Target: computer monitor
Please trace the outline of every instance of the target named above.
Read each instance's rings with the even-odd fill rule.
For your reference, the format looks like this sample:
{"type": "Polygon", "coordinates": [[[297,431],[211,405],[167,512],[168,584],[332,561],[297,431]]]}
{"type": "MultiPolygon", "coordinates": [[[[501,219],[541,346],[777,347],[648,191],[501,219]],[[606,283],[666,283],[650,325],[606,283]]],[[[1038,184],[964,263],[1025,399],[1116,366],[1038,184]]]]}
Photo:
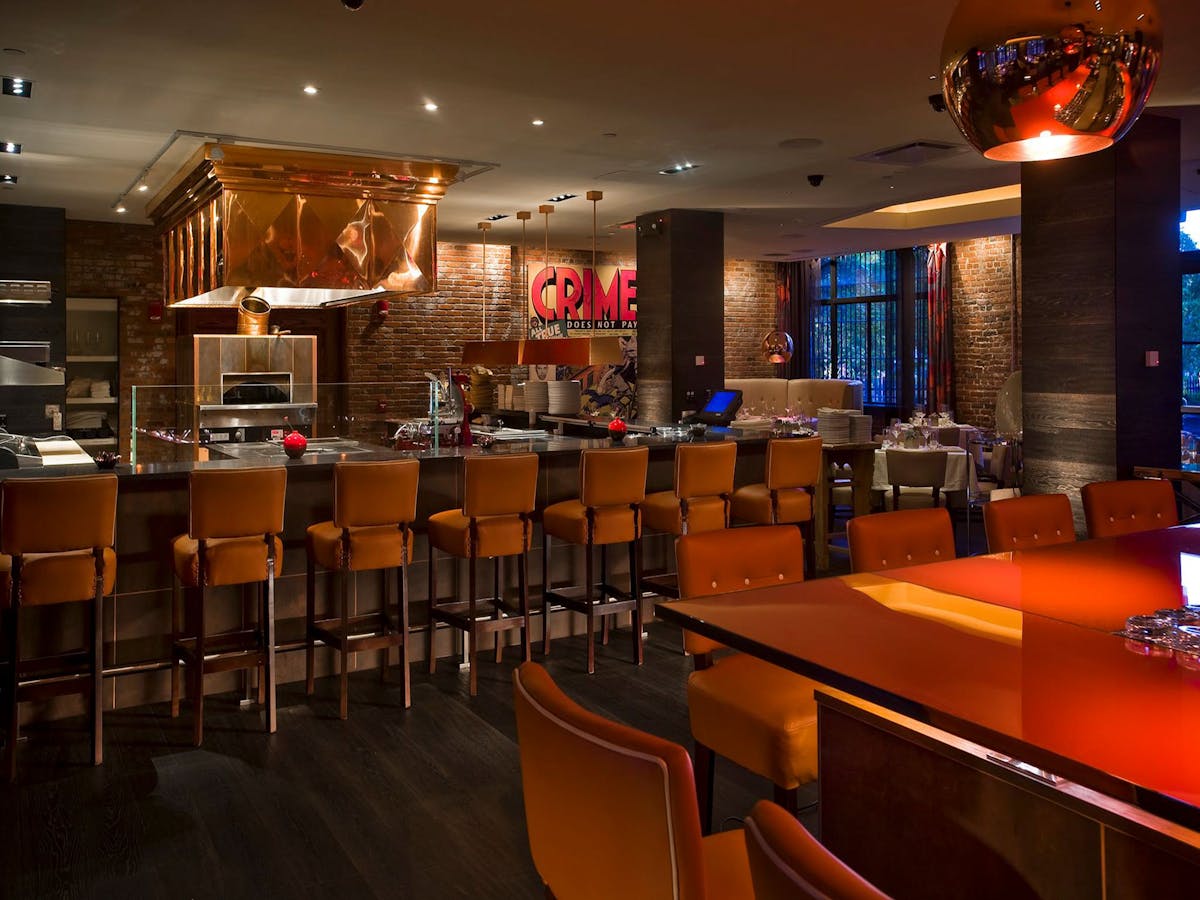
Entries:
{"type": "Polygon", "coordinates": [[[726,390],[715,391],[696,417],[698,421],[714,425],[729,425],[732,421],[735,414],[742,404],[742,390],[726,390]]]}

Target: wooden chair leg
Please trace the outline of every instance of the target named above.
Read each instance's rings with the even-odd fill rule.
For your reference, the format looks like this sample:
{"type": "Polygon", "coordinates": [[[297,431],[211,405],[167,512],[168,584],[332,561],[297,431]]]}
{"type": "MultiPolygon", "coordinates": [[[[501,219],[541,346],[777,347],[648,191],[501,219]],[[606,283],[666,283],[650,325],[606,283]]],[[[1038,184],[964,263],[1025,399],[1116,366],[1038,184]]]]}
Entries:
{"type": "MultiPolygon", "coordinates": [[[[504,617],[500,600],[500,579],[499,575],[500,557],[493,557],[493,590],[492,595],[494,606],[494,618],[497,622],[504,617]]],[[[497,629],[494,633],[494,645],[495,663],[502,663],[504,643],[504,636],[501,630],[497,629]]]]}
{"type": "Polygon", "coordinates": [[[397,573],[398,581],[398,618],[400,633],[403,639],[399,652],[402,678],[402,684],[405,708],[411,707],[411,684],[409,638],[409,602],[407,545],[402,554],[402,563],[397,573]]]}
{"type": "Polygon", "coordinates": [[[797,816],[799,805],[798,801],[799,793],[799,788],[785,788],[778,785],[774,785],[774,801],[788,812],[793,817],[797,816]]]}
{"type": "Polygon", "coordinates": [[[103,761],[103,596],[99,589],[92,603],[91,632],[91,665],[92,689],[90,709],[93,741],[93,765],[101,765],[103,761]]]}
{"type": "MultiPolygon", "coordinates": [[[[601,588],[598,598],[599,603],[603,604],[608,600],[603,588],[608,583],[607,574],[607,545],[600,545],[600,574],[599,581],[601,588]]],[[[609,643],[612,620],[611,616],[603,614],[601,609],[601,642],[605,647],[609,643]]]]}
{"type": "Polygon", "coordinates": [[[349,651],[348,628],[352,573],[348,567],[343,567],[339,573],[340,589],[340,624],[341,628],[339,654],[339,717],[344,720],[348,717],[348,695],[349,651]]]}
{"type": "Polygon", "coordinates": [[[551,604],[549,593],[551,586],[549,579],[549,537],[543,529],[542,552],[542,577],[543,595],[542,608],[543,616],[542,651],[544,656],[549,656],[551,635],[550,629],[551,619],[551,604]]]}
{"type": "MultiPolygon", "coordinates": [[[[387,569],[380,570],[381,582],[380,629],[382,633],[390,633],[390,608],[391,598],[390,591],[391,585],[387,569]]],[[[390,662],[390,647],[384,646],[379,652],[379,675],[381,684],[386,684],[387,678],[387,672],[390,662]]]]}
{"type": "Polygon", "coordinates": [[[181,616],[180,606],[181,602],[179,581],[173,577],[171,599],[172,631],[171,700],[170,714],[172,718],[178,718],[180,711],[181,683],[181,668],[179,656],[173,644],[182,637],[181,616]]]}
{"type": "Polygon", "coordinates": [[[715,755],[711,749],[696,740],[694,747],[696,785],[698,806],[701,820],[701,827],[702,835],[708,835],[712,833],[715,755]]]}
{"type": "Polygon", "coordinates": [[[310,555],[307,561],[306,578],[306,694],[310,696],[314,693],[315,667],[315,642],[314,631],[316,618],[315,613],[315,563],[310,555]]]}
{"type": "Polygon", "coordinates": [[[5,750],[4,765],[7,779],[10,783],[15,781],[17,772],[16,748],[19,737],[19,701],[18,697],[19,675],[19,609],[13,604],[6,614],[8,621],[5,629],[8,639],[8,655],[9,663],[6,682],[6,697],[8,708],[7,740],[5,750]]]}
{"type": "Polygon", "coordinates": [[[528,552],[524,551],[519,555],[518,564],[518,587],[521,611],[523,622],[521,630],[522,640],[522,660],[528,663],[532,658],[530,629],[531,631],[530,606],[528,587],[528,552]]]}
{"type": "Polygon", "coordinates": [[[630,572],[630,595],[633,599],[633,608],[631,614],[631,622],[633,634],[633,651],[635,664],[641,666],[644,662],[644,646],[642,613],[640,595],[640,585],[636,541],[632,541],[628,547],[630,572]]]}
{"type": "Polygon", "coordinates": [[[191,589],[194,614],[191,618],[195,623],[193,670],[190,675],[193,709],[193,744],[198,747],[202,745],[203,735],[204,692],[205,621],[205,590],[203,586],[191,589]]]}
{"type": "Polygon", "coordinates": [[[433,675],[436,671],[435,640],[436,624],[433,613],[437,594],[437,586],[435,552],[431,541],[428,548],[428,584],[427,607],[427,625],[428,629],[427,642],[427,662],[428,674],[433,675]]]}
{"type": "MultiPolygon", "coordinates": [[[[257,704],[262,707],[266,701],[266,679],[264,675],[264,664],[259,664],[255,669],[257,681],[257,704]]],[[[254,605],[259,609],[258,617],[260,624],[263,620],[262,613],[265,601],[264,590],[264,584],[260,583],[254,586],[254,605]]],[[[260,627],[260,632],[265,643],[265,628],[260,627]]],[[[248,679],[250,674],[249,670],[244,670],[243,675],[248,679]]],[[[250,694],[247,689],[247,699],[250,694]]]]}
{"type": "Polygon", "coordinates": [[[585,575],[584,598],[586,613],[587,670],[590,675],[595,672],[595,603],[593,595],[593,548],[590,542],[584,545],[585,553],[585,575]]]}
{"type": "Polygon", "coordinates": [[[476,557],[472,555],[469,562],[469,626],[467,636],[467,642],[466,655],[469,673],[469,694],[472,698],[477,695],[477,678],[478,662],[476,656],[478,640],[477,609],[476,591],[477,587],[476,568],[476,557]]]}
{"type": "Polygon", "coordinates": [[[277,730],[277,699],[276,682],[277,678],[276,657],[275,590],[275,562],[269,559],[268,577],[264,594],[262,630],[265,644],[264,651],[263,676],[266,688],[266,730],[273,735],[277,730]]]}

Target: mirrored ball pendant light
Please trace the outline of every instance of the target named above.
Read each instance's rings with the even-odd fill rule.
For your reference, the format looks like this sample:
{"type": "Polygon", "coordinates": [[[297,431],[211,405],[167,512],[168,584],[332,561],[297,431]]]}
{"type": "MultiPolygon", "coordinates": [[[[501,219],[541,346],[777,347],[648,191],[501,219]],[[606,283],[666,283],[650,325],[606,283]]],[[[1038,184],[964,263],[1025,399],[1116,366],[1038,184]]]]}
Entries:
{"type": "Polygon", "coordinates": [[[781,330],[773,330],[764,337],[761,343],[761,353],[768,362],[776,364],[787,363],[793,355],[794,345],[791,335],[781,330]]]}
{"type": "Polygon", "coordinates": [[[960,0],[947,27],[941,54],[941,84],[947,109],[962,134],[988,159],[1020,162],[1071,157],[1105,149],[1121,138],[1139,117],[1155,84],[1162,53],[1161,20],[1154,0],[960,0]]]}

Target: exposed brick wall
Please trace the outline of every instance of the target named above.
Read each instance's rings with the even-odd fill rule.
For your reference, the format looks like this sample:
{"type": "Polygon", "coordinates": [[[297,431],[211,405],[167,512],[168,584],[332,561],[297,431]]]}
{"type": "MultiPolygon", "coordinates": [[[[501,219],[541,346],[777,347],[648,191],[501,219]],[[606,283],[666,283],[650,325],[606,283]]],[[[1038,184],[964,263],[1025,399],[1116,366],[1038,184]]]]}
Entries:
{"type": "Polygon", "coordinates": [[[725,378],[770,377],[777,375],[777,366],[763,359],[760,352],[761,339],[776,326],[776,264],[771,261],[726,260],[724,282],[725,334],[725,378]]]}
{"type": "MultiPolygon", "coordinates": [[[[149,302],[162,299],[162,266],[160,245],[153,226],[68,220],[66,236],[67,274],[67,295],[73,297],[118,297],[120,341],[119,418],[120,453],[128,460],[132,385],[172,384],[175,379],[175,324],[171,312],[164,312],[161,321],[150,321],[148,314],[149,302]]],[[[141,402],[140,418],[153,415],[141,402]]]]}
{"type": "Polygon", "coordinates": [[[994,408],[996,392],[1010,373],[1021,367],[1020,324],[1020,242],[1016,241],[1017,271],[1015,308],[1013,300],[1013,242],[1008,234],[952,243],[949,252],[954,340],[955,415],[958,420],[985,428],[994,428],[994,408]]]}

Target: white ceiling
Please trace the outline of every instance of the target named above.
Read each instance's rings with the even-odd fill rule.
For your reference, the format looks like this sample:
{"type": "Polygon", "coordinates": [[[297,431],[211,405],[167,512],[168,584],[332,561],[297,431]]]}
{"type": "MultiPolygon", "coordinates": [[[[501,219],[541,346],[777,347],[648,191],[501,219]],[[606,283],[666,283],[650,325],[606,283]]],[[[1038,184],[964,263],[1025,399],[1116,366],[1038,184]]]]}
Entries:
{"type": "MultiPolygon", "coordinates": [[[[884,166],[854,157],[920,139],[964,144],[948,117],[929,108],[942,37],[955,0],[903,3],[863,0],[832,8],[791,0],[683,4],[675,0],[430,4],[369,0],[355,13],[336,0],[60,0],[34,0],[7,9],[0,45],[25,51],[0,53],[0,71],[35,80],[32,100],[0,96],[0,139],[24,144],[20,157],[0,157],[0,170],[20,176],[0,202],[65,207],[70,218],[142,222],[145,202],[172,173],[183,149],[151,173],[149,194],[131,194],[124,217],[113,211],[117,199],[176,130],[241,135],[260,139],[492,162],[499,167],[452,187],[439,209],[440,238],[477,241],[476,222],[495,212],[511,215],[495,225],[490,240],[517,242],[521,227],[512,215],[562,192],[579,194],[550,217],[552,245],[590,247],[592,218],[587,190],[604,190],[599,212],[600,247],[632,251],[634,232],[609,227],[655,209],[682,207],[725,211],[728,257],[801,256],[1016,230],[1020,223],[1004,219],[916,232],[822,228],[825,224],[885,205],[1016,182],[1019,169],[965,152],[918,167],[884,166]],[[682,175],[660,176],[657,170],[684,160],[700,166],[682,175]],[[798,149],[779,146],[791,138],[813,138],[820,144],[798,149]],[[809,174],[824,174],[822,187],[810,187],[809,174]],[[301,93],[308,82],[321,88],[314,98],[301,93]]],[[[1164,66],[1150,104],[1184,119],[1183,206],[1200,206],[1200,2],[1159,0],[1165,29],[1164,66]]],[[[542,243],[542,225],[535,213],[530,243],[542,243]]]]}

